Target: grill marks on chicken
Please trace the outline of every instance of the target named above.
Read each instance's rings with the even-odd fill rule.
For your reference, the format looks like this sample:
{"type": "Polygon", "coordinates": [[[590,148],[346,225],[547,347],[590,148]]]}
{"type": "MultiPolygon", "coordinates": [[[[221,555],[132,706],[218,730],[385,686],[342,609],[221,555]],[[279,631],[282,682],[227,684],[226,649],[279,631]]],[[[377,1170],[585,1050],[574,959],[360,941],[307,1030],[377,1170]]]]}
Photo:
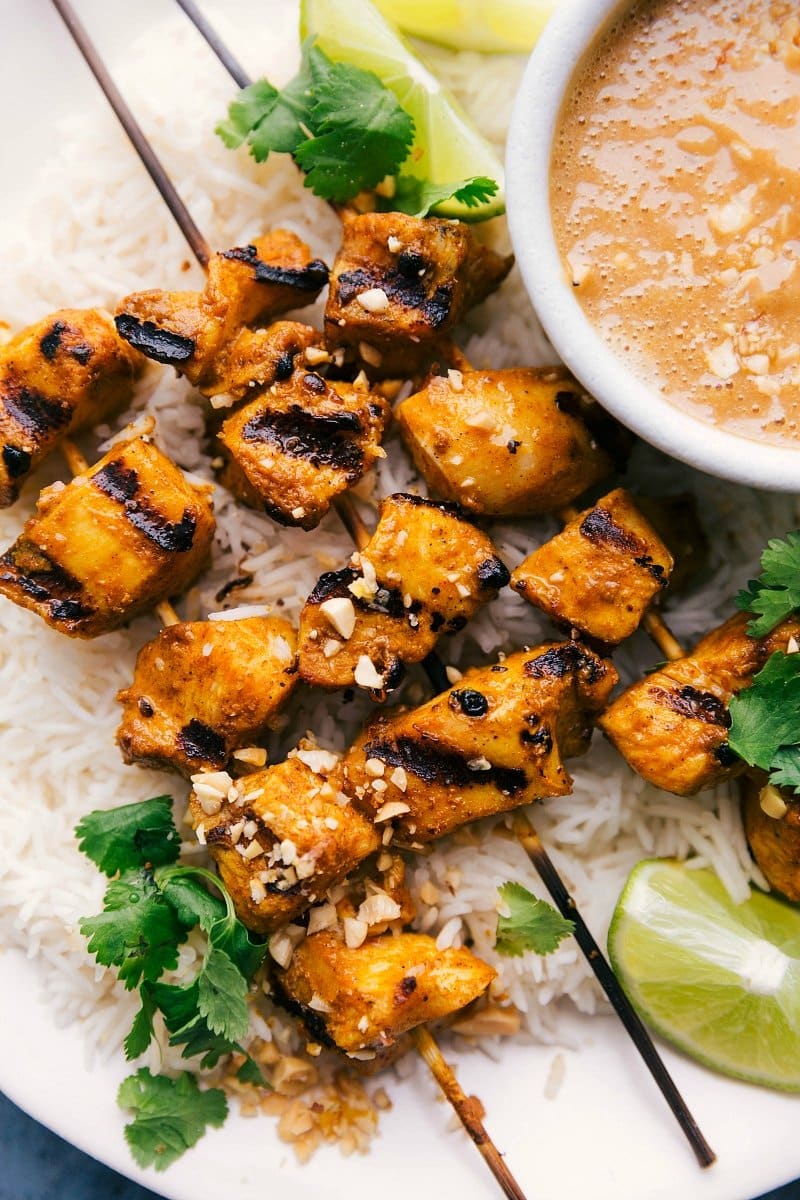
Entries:
{"type": "Polygon", "coordinates": [[[441,633],[457,633],[483,604],[494,598],[510,577],[488,537],[453,507],[399,493],[382,501],[379,522],[365,550],[353,557],[354,566],[322,575],[300,614],[299,672],[307,683],[332,689],[361,685],[379,700],[400,685],[406,663],[421,662],[436,644],[441,633]]]}
{"type": "Polygon", "coordinates": [[[137,614],[184,589],[206,567],[215,526],[207,487],[189,484],[177,467],[145,438],[136,437],[113,447],[95,466],[66,485],[57,483],[41,492],[35,515],[28,521],[15,544],[0,557],[0,594],[37,613],[52,627],[71,636],[92,637],[119,627],[137,614]]]}
{"type": "Polygon", "coordinates": [[[421,1024],[444,1019],[483,994],[497,973],[466,948],[438,949],[434,939],[424,934],[404,933],[373,938],[356,948],[350,948],[335,932],[325,930],[306,938],[295,950],[287,970],[278,972],[277,982],[287,1006],[299,1013],[317,1040],[359,1058],[373,1059],[385,1055],[406,1032],[421,1024]]]}
{"type": "MultiPolygon", "coordinates": [[[[351,384],[339,381],[329,382],[315,372],[297,367],[284,382],[276,382],[226,420],[218,437],[246,483],[246,498],[255,495],[268,514],[279,523],[313,530],[328,511],[335,498],[353,486],[383,453],[380,442],[391,415],[389,403],[371,390],[363,379],[351,384]]],[[[235,476],[227,479],[239,491],[235,476]]]]}
{"type": "Polygon", "coordinates": [[[81,310],[63,309],[24,330],[0,349],[0,508],[14,503],[26,478],[65,437],[108,418],[129,403],[142,360],[117,334],[109,315],[97,309],[81,310]]]}
{"type": "Polygon", "coordinates": [[[228,356],[234,376],[243,357],[257,358],[256,346],[260,347],[263,363],[271,360],[269,340],[256,339],[256,345],[247,326],[266,322],[290,310],[313,302],[327,282],[329,269],[320,260],[312,259],[308,246],[292,233],[281,229],[270,231],[250,245],[216,254],[210,259],[206,284],[202,291],[175,291],[152,290],[132,294],[121,301],[115,318],[119,334],[149,358],[176,369],[208,396],[227,391],[228,356]]]}
{"type": "Polygon", "coordinates": [[[600,727],[636,772],[659,788],[680,795],[691,795],[739,774],[745,765],[728,746],[727,733],[730,723],[728,707],[731,697],[747,686],[775,650],[785,650],[790,637],[800,635],[800,619],[792,618],[783,622],[764,638],[751,638],[746,632],[749,615],[740,612],[700,641],[690,654],[659,669],[623,692],[597,721],[600,727]]]}
{"type": "Polygon", "coordinates": [[[205,769],[214,771],[224,767],[235,749],[253,745],[266,732],[295,687],[298,678],[295,664],[296,638],[291,624],[277,617],[251,617],[233,621],[201,621],[168,626],[138,652],[133,683],[116,696],[124,711],[116,737],[125,761],[157,768],[178,770],[187,776],[205,769]]]}
{"type": "Polygon", "coordinates": [[[466,312],[496,289],[508,273],[514,260],[499,256],[479,243],[467,224],[431,218],[420,219],[397,213],[371,213],[356,215],[343,214],[342,243],[331,272],[329,296],[325,313],[325,340],[330,349],[344,348],[350,357],[362,357],[373,376],[407,376],[429,360],[466,312]]]}
{"type": "Polygon", "coordinates": [[[608,475],[613,465],[611,457],[596,441],[580,413],[585,401],[577,385],[561,368],[450,372],[447,377],[435,376],[399,406],[397,416],[401,433],[417,467],[437,496],[457,502],[471,512],[495,516],[527,516],[557,510],[608,475]]]}
{"type": "Polygon", "coordinates": [[[514,653],[496,665],[469,670],[458,684],[417,709],[379,718],[369,725],[344,758],[343,788],[358,806],[380,824],[391,820],[396,840],[416,847],[447,833],[462,824],[549,796],[569,794],[572,782],[561,760],[582,753],[588,748],[594,715],[603,708],[618,678],[612,664],[579,644],[567,642],[514,653]]]}
{"type": "Polygon", "coordinates": [[[607,645],[616,645],[634,633],[654,598],[667,586],[673,565],[672,555],[626,491],[617,488],[568,523],[562,532],[528,556],[513,572],[510,585],[532,604],[546,612],[553,620],[607,645]]]}
{"type": "Polygon", "coordinates": [[[221,775],[196,776],[190,807],[193,826],[204,839],[235,904],[238,916],[249,928],[267,934],[296,917],[348,875],[379,846],[379,838],[371,822],[359,813],[341,792],[336,774],[336,757],[323,751],[302,749],[287,760],[250,775],[235,783],[226,775],[217,792],[212,785],[221,775]]]}

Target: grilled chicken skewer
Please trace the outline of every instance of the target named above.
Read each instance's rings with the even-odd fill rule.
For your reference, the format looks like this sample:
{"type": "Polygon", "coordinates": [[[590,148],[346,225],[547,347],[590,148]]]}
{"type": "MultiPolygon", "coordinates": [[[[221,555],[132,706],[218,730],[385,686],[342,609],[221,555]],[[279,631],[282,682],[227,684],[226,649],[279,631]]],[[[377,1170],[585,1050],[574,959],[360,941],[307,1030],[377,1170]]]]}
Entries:
{"type": "MultiPolygon", "coordinates": [[[[182,229],[187,229],[189,242],[203,266],[209,261],[210,255],[201,236],[131,114],[114,85],[68,0],[52,0],[55,6],[118,116],[161,193],[172,201],[170,209],[182,229]]],[[[495,1145],[481,1124],[476,1136],[475,1110],[464,1103],[463,1097],[451,1089],[445,1093],[468,1131],[473,1136],[484,1158],[506,1195],[512,1200],[525,1200],[524,1195],[506,1166],[495,1145]]],[[[434,1045],[431,1039],[423,1043],[428,1053],[425,1057],[429,1062],[434,1045]]],[[[349,509],[345,513],[344,522],[348,528],[352,520],[349,509]]]]}

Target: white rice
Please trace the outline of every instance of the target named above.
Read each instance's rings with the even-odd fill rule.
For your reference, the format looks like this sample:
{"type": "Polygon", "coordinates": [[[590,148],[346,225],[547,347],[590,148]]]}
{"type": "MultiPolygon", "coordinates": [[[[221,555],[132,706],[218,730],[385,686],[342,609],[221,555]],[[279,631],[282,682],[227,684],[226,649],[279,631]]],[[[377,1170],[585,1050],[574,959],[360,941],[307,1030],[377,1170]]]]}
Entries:
{"type": "MultiPolygon", "coordinates": [[[[76,922],[99,907],[104,881],[78,851],[71,831],[84,813],[170,790],[182,807],[187,790],[177,778],[123,766],[114,743],[117,689],[129,683],[137,650],[158,628],[152,617],[92,642],[74,642],[53,632],[32,615],[3,602],[0,656],[0,749],[6,786],[0,813],[0,939],[37,960],[47,994],[59,1021],[82,1020],[93,1049],[115,1053],[129,1025],[135,1002],[89,959],[76,922]]],[[[142,287],[202,286],[202,275],[112,116],[67,126],[19,224],[0,230],[0,317],[16,329],[60,306],[114,305],[119,296],[142,287]]],[[[240,245],[272,224],[293,229],[330,262],[337,246],[338,223],[330,210],[303,188],[293,166],[283,157],[258,168],[245,154],[227,152],[211,132],[233,89],[184,21],[176,18],[166,37],[161,25],[131,51],[125,85],[138,116],[212,246],[240,245]]],[[[734,794],[727,789],[686,801],[655,791],[634,775],[599,738],[588,756],[573,766],[574,794],[536,806],[536,825],[599,942],[603,942],[613,905],[629,870],[642,856],[675,855],[714,865],[733,897],[745,898],[750,881],[764,884],[747,853],[734,794]]],[[[498,884],[514,878],[542,896],[543,888],[520,846],[489,823],[476,838],[455,836],[412,867],[414,889],[433,882],[442,898],[436,907],[421,905],[418,925],[450,943],[467,936],[500,973],[496,990],[522,1010],[525,1033],[546,1041],[559,1040],[559,1000],[590,1014],[603,1006],[591,973],[571,939],[549,958],[500,959],[493,949],[498,884]]],[[[218,535],[212,570],[182,602],[182,613],[191,619],[219,609],[217,589],[244,569],[254,575],[253,585],[235,593],[235,604],[272,605],[292,620],[321,571],[344,563],[352,547],[333,516],[312,534],[280,528],[217,491],[218,535]]],[[[674,490],[694,490],[712,543],[713,571],[669,615],[677,636],[689,639],[729,612],[732,594],[753,569],[765,540],[790,528],[798,519],[793,499],[721,484],[639,447],[633,477],[674,490]]],[[[553,358],[516,275],[470,318],[465,350],[477,365],[505,366],[547,362],[553,358]]],[[[132,417],[148,410],[156,417],[158,443],[186,470],[210,479],[201,411],[189,387],[164,368],[150,367],[138,390],[132,417]]],[[[430,57],[499,147],[502,140],[522,62],[436,52],[430,57]]],[[[545,621],[509,590],[441,651],[450,664],[477,661],[552,634],[545,621]]],[[[308,728],[324,746],[344,747],[370,709],[369,702],[303,693],[269,750],[273,762],[308,728]]],[[[269,40],[258,65],[278,82],[290,75],[296,55],[293,2],[272,0],[269,40]]],[[[372,491],[359,489],[368,518],[379,496],[400,488],[423,488],[395,436],[372,491]]],[[[497,546],[510,567],[556,529],[552,519],[495,527],[497,546]]],[[[55,454],[11,511],[0,512],[0,543],[14,539],[43,484],[66,473],[55,454]]],[[[659,657],[640,634],[618,654],[621,670],[632,675],[659,657]]],[[[125,421],[86,443],[89,455],[125,421]]],[[[190,943],[181,953],[182,968],[190,970],[196,952],[190,943]]],[[[410,701],[423,695],[419,676],[405,688],[410,701]]]]}

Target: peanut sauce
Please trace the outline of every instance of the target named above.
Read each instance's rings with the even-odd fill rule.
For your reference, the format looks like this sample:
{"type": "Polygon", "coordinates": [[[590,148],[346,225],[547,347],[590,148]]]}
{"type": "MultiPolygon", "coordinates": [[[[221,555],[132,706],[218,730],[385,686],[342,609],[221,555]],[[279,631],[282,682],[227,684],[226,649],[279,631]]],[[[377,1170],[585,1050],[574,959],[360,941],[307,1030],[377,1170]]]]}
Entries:
{"type": "Polygon", "coordinates": [[[556,241],[577,298],[591,322],[636,375],[658,388],[670,402],[727,431],[764,441],[800,446],[800,17],[796,4],[763,0],[651,0],[636,5],[603,36],[578,71],[559,119],[551,167],[551,198],[556,241]]]}

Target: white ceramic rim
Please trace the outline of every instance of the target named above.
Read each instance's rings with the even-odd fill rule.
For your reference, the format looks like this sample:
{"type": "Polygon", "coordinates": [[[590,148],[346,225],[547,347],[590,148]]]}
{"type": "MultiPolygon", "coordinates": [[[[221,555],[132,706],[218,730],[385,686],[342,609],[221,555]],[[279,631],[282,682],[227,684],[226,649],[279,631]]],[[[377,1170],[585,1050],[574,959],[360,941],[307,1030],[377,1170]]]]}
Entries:
{"type": "Polygon", "coordinates": [[[528,63],[516,100],[509,133],[506,168],[508,216],[513,245],[525,286],[550,341],[567,366],[594,397],[627,427],[660,450],[696,468],[725,479],[762,488],[790,492],[800,490],[800,450],[765,444],[718,429],[673,405],[635,376],[617,357],[586,318],[566,276],[552,230],[549,185],[551,146],[561,105],[579,62],[606,26],[629,6],[632,0],[574,0],[557,8],[528,63]]]}

